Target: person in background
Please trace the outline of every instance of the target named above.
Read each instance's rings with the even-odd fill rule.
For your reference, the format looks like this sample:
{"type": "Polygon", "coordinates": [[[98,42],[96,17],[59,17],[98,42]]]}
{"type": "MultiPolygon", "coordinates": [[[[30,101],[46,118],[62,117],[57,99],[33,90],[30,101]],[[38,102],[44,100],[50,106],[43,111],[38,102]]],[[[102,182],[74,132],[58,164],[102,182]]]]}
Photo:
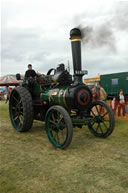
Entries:
{"type": "MultiPolygon", "coordinates": [[[[97,87],[95,85],[92,89],[92,102],[96,102],[99,98],[99,94],[97,90],[97,87]]],[[[93,109],[93,113],[96,115],[98,115],[98,113],[96,107],[94,105],[93,109]]]]}
{"type": "MultiPolygon", "coordinates": [[[[97,90],[98,94],[98,98],[99,96],[98,100],[105,101],[107,100],[107,94],[104,89],[104,87],[103,89],[99,83],[97,84],[97,88],[98,92],[97,90]]],[[[105,111],[104,107],[102,107],[101,114],[104,115],[104,111],[105,111]]]]}
{"type": "Polygon", "coordinates": [[[118,95],[117,94],[118,108],[118,116],[121,116],[121,108],[123,112],[123,117],[125,117],[125,97],[123,93],[123,91],[121,88],[118,95]]]}
{"type": "Polygon", "coordinates": [[[28,69],[25,73],[25,80],[31,77],[32,78],[36,77],[37,76],[36,72],[32,69],[32,65],[30,64],[28,64],[28,69]]]}
{"type": "Polygon", "coordinates": [[[98,94],[99,94],[97,91],[97,89],[95,85],[92,89],[92,94],[93,98],[92,102],[96,102],[98,100],[99,96],[98,94]]]}
{"type": "Polygon", "coordinates": [[[110,105],[112,110],[115,116],[116,114],[116,97],[113,97],[113,100],[111,101],[111,105],[110,105]]]}
{"type": "Polygon", "coordinates": [[[98,91],[99,95],[98,93],[99,99],[99,100],[106,101],[107,97],[107,95],[104,89],[104,87],[103,89],[99,83],[97,85],[98,91]]]}
{"type": "Polygon", "coordinates": [[[6,97],[6,99],[5,103],[7,103],[10,97],[10,87],[7,85],[5,88],[4,92],[6,97]]]}

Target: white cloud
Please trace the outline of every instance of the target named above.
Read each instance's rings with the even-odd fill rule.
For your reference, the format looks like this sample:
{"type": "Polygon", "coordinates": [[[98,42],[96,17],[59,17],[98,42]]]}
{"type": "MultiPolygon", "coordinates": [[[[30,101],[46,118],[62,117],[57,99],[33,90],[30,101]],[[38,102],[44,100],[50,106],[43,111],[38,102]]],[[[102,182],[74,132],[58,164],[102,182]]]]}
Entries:
{"type": "MultiPolygon", "coordinates": [[[[123,32],[118,21],[118,26],[115,18],[117,13],[116,11],[118,6],[118,12],[120,12],[119,5],[113,1],[89,1],[79,0],[79,2],[75,2],[72,0],[67,0],[63,1],[57,0],[52,1],[50,0],[45,1],[43,0],[2,0],[2,21],[1,25],[2,29],[1,33],[2,41],[2,46],[1,71],[0,76],[9,73],[14,74],[18,72],[23,73],[26,69],[28,63],[32,63],[34,68],[36,71],[47,72],[49,68],[55,67],[59,63],[66,63],[69,59],[72,66],[71,55],[71,50],[69,36],[70,29],[79,25],[87,26],[88,25],[92,27],[99,26],[109,21],[112,25],[112,31],[115,37],[116,52],[114,52],[108,47],[94,47],[87,44],[82,49],[82,53],[83,69],[90,71],[88,76],[95,75],[98,73],[102,74],[107,72],[122,71],[128,71],[127,66],[127,48],[126,46],[128,42],[127,27],[123,32]]],[[[124,21],[123,26],[125,26],[125,20],[123,16],[121,18],[121,22],[124,21]]],[[[125,10],[126,17],[128,12],[125,10]]],[[[128,4],[124,4],[126,8],[128,4]]],[[[121,12],[123,9],[121,6],[121,12]]]]}

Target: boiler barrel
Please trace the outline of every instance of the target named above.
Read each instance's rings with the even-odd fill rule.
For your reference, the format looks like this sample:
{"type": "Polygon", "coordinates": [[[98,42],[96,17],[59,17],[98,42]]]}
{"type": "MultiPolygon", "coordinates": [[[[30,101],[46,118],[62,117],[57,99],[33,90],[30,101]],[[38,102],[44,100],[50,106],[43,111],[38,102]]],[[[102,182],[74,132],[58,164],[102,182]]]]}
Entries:
{"type": "Polygon", "coordinates": [[[71,86],[66,86],[62,88],[48,89],[42,92],[40,97],[41,97],[42,102],[43,102],[50,105],[50,106],[55,105],[60,105],[69,110],[74,109],[81,110],[85,110],[92,101],[92,94],[90,90],[86,85],[82,84],[81,85],[71,86]]]}

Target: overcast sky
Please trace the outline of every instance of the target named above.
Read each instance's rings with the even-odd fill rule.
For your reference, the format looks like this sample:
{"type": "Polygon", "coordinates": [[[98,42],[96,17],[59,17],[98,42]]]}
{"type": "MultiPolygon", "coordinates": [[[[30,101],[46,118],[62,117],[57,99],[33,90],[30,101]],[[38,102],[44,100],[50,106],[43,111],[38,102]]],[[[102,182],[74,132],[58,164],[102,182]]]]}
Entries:
{"type": "Polygon", "coordinates": [[[110,1],[106,0],[92,1],[81,0],[77,1],[71,0],[63,0],[65,1],[57,0],[1,0],[1,67],[0,76],[8,74],[14,74],[19,73],[24,74],[29,63],[31,63],[36,72],[46,73],[51,68],[55,67],[60,63],[64,63],[67,67],[68,59],[72,70],[72,61],[71,44],[69,38],[70,30],[75,27],[80,27],[84,36],[82,42],[82,69],[88,71],[88,75],[85,77],[91,77],[100,74],[128,71],[128,1],[110,1]]]}

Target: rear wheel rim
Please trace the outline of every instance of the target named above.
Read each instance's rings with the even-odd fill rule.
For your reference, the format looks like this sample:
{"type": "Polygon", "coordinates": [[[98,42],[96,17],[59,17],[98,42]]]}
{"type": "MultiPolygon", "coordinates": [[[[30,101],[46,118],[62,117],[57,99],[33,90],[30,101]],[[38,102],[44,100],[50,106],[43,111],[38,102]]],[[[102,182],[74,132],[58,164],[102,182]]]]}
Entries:
{"type": "Polygon", "coordinates": [[[106,137],[111,134],[114,128],[114,116],[109,106],[103,102],[99,101],[101,102],[97,102],[93,104],[90,110],[90,115],[94,116],[93,117],[93,120],[88,126],[90,130],[95,136],[100,137],[106,137]]]}
{"type": "Polygon", "coordinates": [[[22,100],[18,92],[13,92],[13,93],[10,100],[11,100],[10,103],[11,103],[10,108],[10,115],[12,122],[13,125],[15,129],[19,131],[23,127],[24,119],[23,105],[22,100]]]}
{"type": "Polygon", "coordinates": [[[32,126],[33,120],[33,111],[32,102],[32,98],[29,92],[26,88],[22,87],[17,87],[13,89],[10,96],[9,105],[9,110],[11,122],[13,126],[17,131],[22,132],[28,131],[32,126]]]}

